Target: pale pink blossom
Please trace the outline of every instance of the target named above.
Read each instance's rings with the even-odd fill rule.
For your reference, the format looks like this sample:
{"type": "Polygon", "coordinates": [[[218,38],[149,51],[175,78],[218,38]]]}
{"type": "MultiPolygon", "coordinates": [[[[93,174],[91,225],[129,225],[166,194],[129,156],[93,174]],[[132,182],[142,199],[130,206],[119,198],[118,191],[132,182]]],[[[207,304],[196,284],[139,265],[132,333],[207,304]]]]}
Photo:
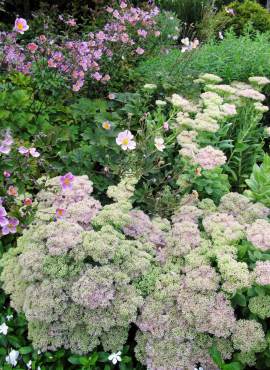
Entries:
{"type": "Polygon", "coordinates": [[[140,47],[139,46],[136,50],[136,52],[139,56],[140,55],[144,54],[144,49],[140,47]]]}
{"type": "Polygon", "coordinates": [[[125,150],[132,150],[136,148],[136,143],[133,139],[135,138],[129,130],[125,130],[125,131],[119,133],[116,139],[116,143],[121,146],[122,149],[125,150]]]}
{"type": "Polygon", "coordinates": [[[17,18],[15,21],[14,30],[19,33],[22,34],[29,29],[29,25],[28,27],[27,22],[25,19],[21,18],[17,18]]]}
{"type": "Polygon", "coordinates": [[[162,152],[165,148],[164,141],[164,139],[160,137],[156,137],[154,141],[155,142],[155,146],[157,149],[157,150],[162,152]]]}

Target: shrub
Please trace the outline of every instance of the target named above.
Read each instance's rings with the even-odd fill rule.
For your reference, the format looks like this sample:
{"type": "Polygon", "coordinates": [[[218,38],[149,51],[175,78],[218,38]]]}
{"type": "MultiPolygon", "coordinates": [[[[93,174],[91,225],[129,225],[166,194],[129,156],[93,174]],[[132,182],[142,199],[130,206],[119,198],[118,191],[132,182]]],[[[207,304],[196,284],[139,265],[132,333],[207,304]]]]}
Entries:
{"type": "Polygon", "coordinates": [[[229,4],[209,20],[209,24],[205,30],[205,34],[212,35],[217,35],[221,31],[231,28],[235,31],[237,35],[243,34],[243,33],[249,24],[255,31],[266,32],[270,30],[270,15],[267,9],[259,4],[254,0],[246,0],[243,2],[235,1],[229,4]]]}
{"type": "Polygon", "coordinates": [[[269,235],[270,224],[267,220],[270,210],[259,203],[254,204],[242,195],[231,193],[224,195],[217,207],[210,199],[199,200],[197,196],[190,196],[182,200],[171,221],[158,218],[151,219],[141,211],[132,208],[131,199],[137,179],[129,176],[123,179],[117,187],[109,187],[108,194],[115,202],[103,207],[91,195],[92,185],[86,176],[76,177],[67,175],[46,181],[45,189],[38,194],[39,204],[35,221],[19,240],[17,248],[11,249],[1,259],[3,287],[11,296],[11,303],[16,310],[24,312],[28,321],[29,335],[36,349],[54,350],[62,346],[78,353],[86,353],[101,343],[104,350],[120,351],[127,339],[131,323],[138,325],[136,354],[139,360],[150,369],[161,367],[172,369],[200,365],[207,368],[215,366],[208,351],[214,344],[224,360],[231,359],[235,351],[240,351],[242,364],[250,363],[245,357],[247,353],[253,356],[264,351],[267,345],[265,334],[267,322],[249,318],[249,311],[261,318],[268,317],[268,310],[258,308],[255,288],[260,278],[262,292],[268,292],[262,280],[268,277],[260,266],[269,255],[270,247],[269,237],[262,238],[263,243],[256,237],[260,223],[264,223],[264,234],[269,235]],[[248,262],[242,261],[238,254],[238,249],[241,244],[246,245],[246,252],[251,257],[248,262]],[[238,311],[244,306],[245,310],[238,317],[238,311]],[[253,255],[258,266],[250,261],[253,255]],[[246,301],[239,304],[239,296],[246,301]]]}
{"type": "Polygon", "coordinates": [[[126,239],[121,231],[121,227],[129,222],[129,212],[131,205],[128,200],[133,190],[134,180],[122,181],[117,189],[109,188],[109,193],[117,202],[101,209],[100,203],[91,197],[92,185],[86,176],[72,178],[72,188],[60,191],[61,178],[55,178],[46,182],[45,190],[39,193],[38,198],[39,203],[36,220],[18,241],[18,247],[11,250],[1,262],[10,266],[4,269],[5,289],[12,294],[12,305],[19,311],[24,311],[29,322],[29,335],[35,347],[44,351],[48,349],[55,350],[60,347],[69,348],[76,353],[87,353],[101,342],[104,348],[116,352],[123,347],[128,335],[129,324],[137,319],[137,309],[142,305],[142,299],[133,282],[149,271],[154,254],[153,244],[126,239]],[[21,280],[14,292],[12,287],[17,277],[21,280]],[[18,264],[16,269],[10,268],[13,263],[18,264]]]}
{"type": "MultiPolygon", "coordinates": [[[[257,307],[256,301],[268,302],[267,298],[259,298],[251,287],[255,284],[253,272],[250,272],[247,264],[240,261],[237,255],[239,241],[246,239],[245,226],[256,225],[256,219],[266,218],[270,211],[261,204],[252,204],[244,196],[230,192],[221,199],[220,205],[216,208],[210,200],[196,201],[193,197],[193,202],[181,206],[172,219],[172,230],[166,245],[162,250],[163,266],[154,288],[146,299],[137,323],[140,330],[137,335],[137,356],[149,369],[162,368],[170,369],[181,368],[191,368],[196,365],[205,368],[215,368],[208,350],[213,346],[217,348],[224,360],[232,359],[234,352],[240,350],[242,357],[236,368],[249,364],[247,353],[251,358],[257,352],[263,352],[267,347],[265,333],[259,319],[250,319],[247,307],[249,301],[240,303],[238,292],[248,288],[251,295],[249,309],[260,317],[269,316],[267,307],[257,307]],[[239,305],[230,303],[237,301],[244,307],[239,319],[233,308],[239,305]],[[205,233],[199,233],[201,219],[205,233]],[[249,331],[249,340],[246,342],[246,336],[249,331]]],[[[267,253],[268,258],[270,245],[268,242],[267,253]]],[[[266,287],[263,294],[269,294],[266,287]]],[[[269,222],[265,220],[268,231],[269,222]]]]}
{"type": "Polygon", "coordinates": [[[192,83],[193,79],[198,77],[199,73],[213,73],[223,78],[226,84],[234,80],[247,81],[248,77],[255,75],[261,75],[270,76],[270,67],[269,34],[258,34],[253,38],[248,35],[237,37],[232,33],[227,33],[223,41],[212,41],[203,45],[198,49],[190,53],[182,53],[178,50],[173,50],[160,56],[154,57],[140,63],[136,70],[139,78],[148,83],[159,83],[168,92],[174,91],[183,93],[187,96],[194,96],[198,95],[198,91],[192,83]]]}

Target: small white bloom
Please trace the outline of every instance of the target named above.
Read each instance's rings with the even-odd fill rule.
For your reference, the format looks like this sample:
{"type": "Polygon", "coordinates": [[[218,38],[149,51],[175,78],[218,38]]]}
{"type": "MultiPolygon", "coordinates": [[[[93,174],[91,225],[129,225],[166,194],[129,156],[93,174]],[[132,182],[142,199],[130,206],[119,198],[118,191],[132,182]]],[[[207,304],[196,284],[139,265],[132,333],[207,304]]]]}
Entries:
{"type": "Polygon", "coordinates": [[[112,353],[108,358],[110,362],[111,360],[114,365],[118,364],[117,363],[117,362],[121,362],[121,351],[116,352],[118,353],[112,353]]]}
{"type": "Polygon", "coordinates": [[[166,101],[160,100],[156,100],[155,102],[157,106],[165,106],[167,104],[166,101]]]}
{"type": "Polygon", "coordinates": [[[121,148],[124,150],[128,150],[126,149],[132,150],[136,148],[136,143],[133,139],[135,138],[129,130],[125,130],[125,131],[119,133],[116,139],[116,143],[121,146],[121,148]]]}
{"type": "Polygon", "coordinates": [[[31,369],[32,367],[32,361],[31,360],[26,364],[27,368],[27,369],[31,369]]]}
{"type": "Polygon", "coordinates": [[[265,135],[269,137],[270,137],[270,127],[268,127],[264,129],[265,135]]]}
{"type": "Polygon", "coordinates": [[[150,84],[146,84],[142,87],[144,87],[144,89],[151,90],[153,90],[157,88],[157,85],[153,84],[148,83],[150,84]]]}
{"type": "Polygon", "coordinates": [[[0,325],[0,334],[7,335],[9,327],[8,329],[8,326],[4,323],[0,325]]]}
{"type": "Polygon", "coordinates": [[[220,30],[218,34],[219,39],[223,40],[224,38],[223,34],[220,30]]]}
{"type": "Polygon", "coordinates": [[[41,368],[42,367],[38,366],[37,370],[41,370],[41,368]]]}
{"type": "Polygon", "coordinates": [[[39,355],[42,353],[41,350],[38,350],[37,353],[39,355]]]}
{"type": "Polygon", "coordinates": [[[156,137],[154,141],[155,141],[155,146],[157,149],[157,150],[162,152],[165,148],[164,141],[164,139],[160,137],[156,137]]]}
{"type": "Polygon", "coordinates": [[[6,317],[7,321],[10,321],[13,317],[13,315],[7,315],[6,317]]]}
{"type": "Polygon", "coordinates": [[[17,365],[17,360],[19,356],[19,352],[15,350],[11,350],[11,351],[8,356],[7,355],[5,359],[7,363],[14,367],[17,365]]]}
{"type": "Polygon", "coordinates": [[[188,37],[181,39],[181,43],[186,46],[189,46],[190,42],[188,37]]]}

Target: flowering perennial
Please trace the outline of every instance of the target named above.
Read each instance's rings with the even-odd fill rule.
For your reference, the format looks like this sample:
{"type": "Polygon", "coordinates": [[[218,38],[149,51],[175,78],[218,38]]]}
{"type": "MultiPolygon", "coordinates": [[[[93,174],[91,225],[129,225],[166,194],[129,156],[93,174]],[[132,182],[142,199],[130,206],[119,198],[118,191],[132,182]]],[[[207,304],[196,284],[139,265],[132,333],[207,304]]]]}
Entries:
{"type": "MultiPolygon", "coordinates": [[[[2,64],[9,70],[16,70],[29,75],[32,71],[32,67],[39,59],[43,65],[45,60],[49,68],[57,70],[61,74],[71,80],[73,91],[77,92],[83,87],[86,78],[89,77],[93,80],[105,84],[111,79],[109,74],[102,70],[103,62],[110,62],[114,55],[114,48],[124,46],[129,53],[140,56],[145,52],[143,45],[147,37],[159,37],[160,33],[157,28],[156,18],[160,10],[156,7],[150,7],[146,10],[128,5],[126,2],[121,2],[119,9],[115,8],[107,7],[107,12],[110,18],[103,28],[95,32],[91,32],[82,40],[65,40],[56,42],[47,38],[45,35],[41,35],[36,39],[25,46],[17,40],[17,33],[22,34],[29,29],[26,20],[22,18],[17,18],[15,22],[14,32],[0,32],[0,55],[2,55],[2,64]]],[[[66,20],[60,19],[73,28],[77,22],[73,19],[66,20]]]]}

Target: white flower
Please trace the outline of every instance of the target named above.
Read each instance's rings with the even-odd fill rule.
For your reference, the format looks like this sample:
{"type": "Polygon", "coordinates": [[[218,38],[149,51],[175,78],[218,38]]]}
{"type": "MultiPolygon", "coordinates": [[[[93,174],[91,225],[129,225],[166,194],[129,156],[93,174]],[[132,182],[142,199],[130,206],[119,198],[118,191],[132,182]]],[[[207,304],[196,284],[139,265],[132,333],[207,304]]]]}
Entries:
{"type": "Polygon", "coordinates": [[[166,101],[160,100],[156,100],[155,102],[157,106],[165,106],[167,104],[166,101]]]}
{"type": "Polygon", "coordinates": [[[264,129],[265,135],[269,137],[270,137],[270,127],[268,127],[264,129]]]}
{"type": "Polygon", "coordinates": [[[156,137],[154,141],[155,141],[155,146],[157,149],[157,150],[162,152],[163,151],[165,147],[164,143],[164,139],[160,137],[156,137]]]}
{"type": "Polygon", "coordinates": [[[0,325],[0,334],[7,335],[8,331],[8,326],[4,323],[0,325]]]}
{"type": "Polygon", "coordinates": [[[192,49],[196,49],[199,45],[199,40],[197,39],[192,40],[194,41],[190,41],[188,37],[181,39],[181,43],[184,45],[181,49],[182,52],[191,51],[192,49]]]}
{"type": "Polygon", "coordinates": [[[181,43],[186,46],[189,46],[189,38],[187,37],[182,39],[181,38],[181,43]]]}
{"type": "Polygon", "coordinates": [[[133,139],[134,137],[130,131],[129,130],[125,130],[125,131],[119,133],[116,139],[116,143],[121,146],[121,148],[124,150],[128,150],[126,149],[132,150],[136,148],[136,143],[133,139]]]}
{"type": "Polygon", "coordinates": [[[220,30],[218,34],[219,39],[223,40],[224,38],[223,34],[220,30]]]}
{"type": "Polygon", "coordinates": [[[157,88],[157,85],[153,84],[145,84],[143,87],[144,89],[153,90],[157,88]]]}
{"type": "Polygon", "coordinates": [[[7,315],[6,317],[7,321],[10,321],[13,317],[13,315],[7,315]]]}
{"type": "Polygon", "coordinates": [[[26,364],[27,368],[27,369],[31,369],[32,367],[32,361],[31,360],[26,364]]]}
{"type": "Polygon", "coordinates": [[[5,359],[7,363],[14,367],[17,365],[17,360],[19,356],[19,352],[15,350],[11,350],[11,351],[8,356],[7,355],[5,359]]]}
{"type": "Polygon", "coordinates": [[[113,361],[112,362],[114,365],[118,363],[116,362],[121,362],[121,351],[116,352],[118,353],[112,353],[108,358],[109,361],[113,361]]]}

